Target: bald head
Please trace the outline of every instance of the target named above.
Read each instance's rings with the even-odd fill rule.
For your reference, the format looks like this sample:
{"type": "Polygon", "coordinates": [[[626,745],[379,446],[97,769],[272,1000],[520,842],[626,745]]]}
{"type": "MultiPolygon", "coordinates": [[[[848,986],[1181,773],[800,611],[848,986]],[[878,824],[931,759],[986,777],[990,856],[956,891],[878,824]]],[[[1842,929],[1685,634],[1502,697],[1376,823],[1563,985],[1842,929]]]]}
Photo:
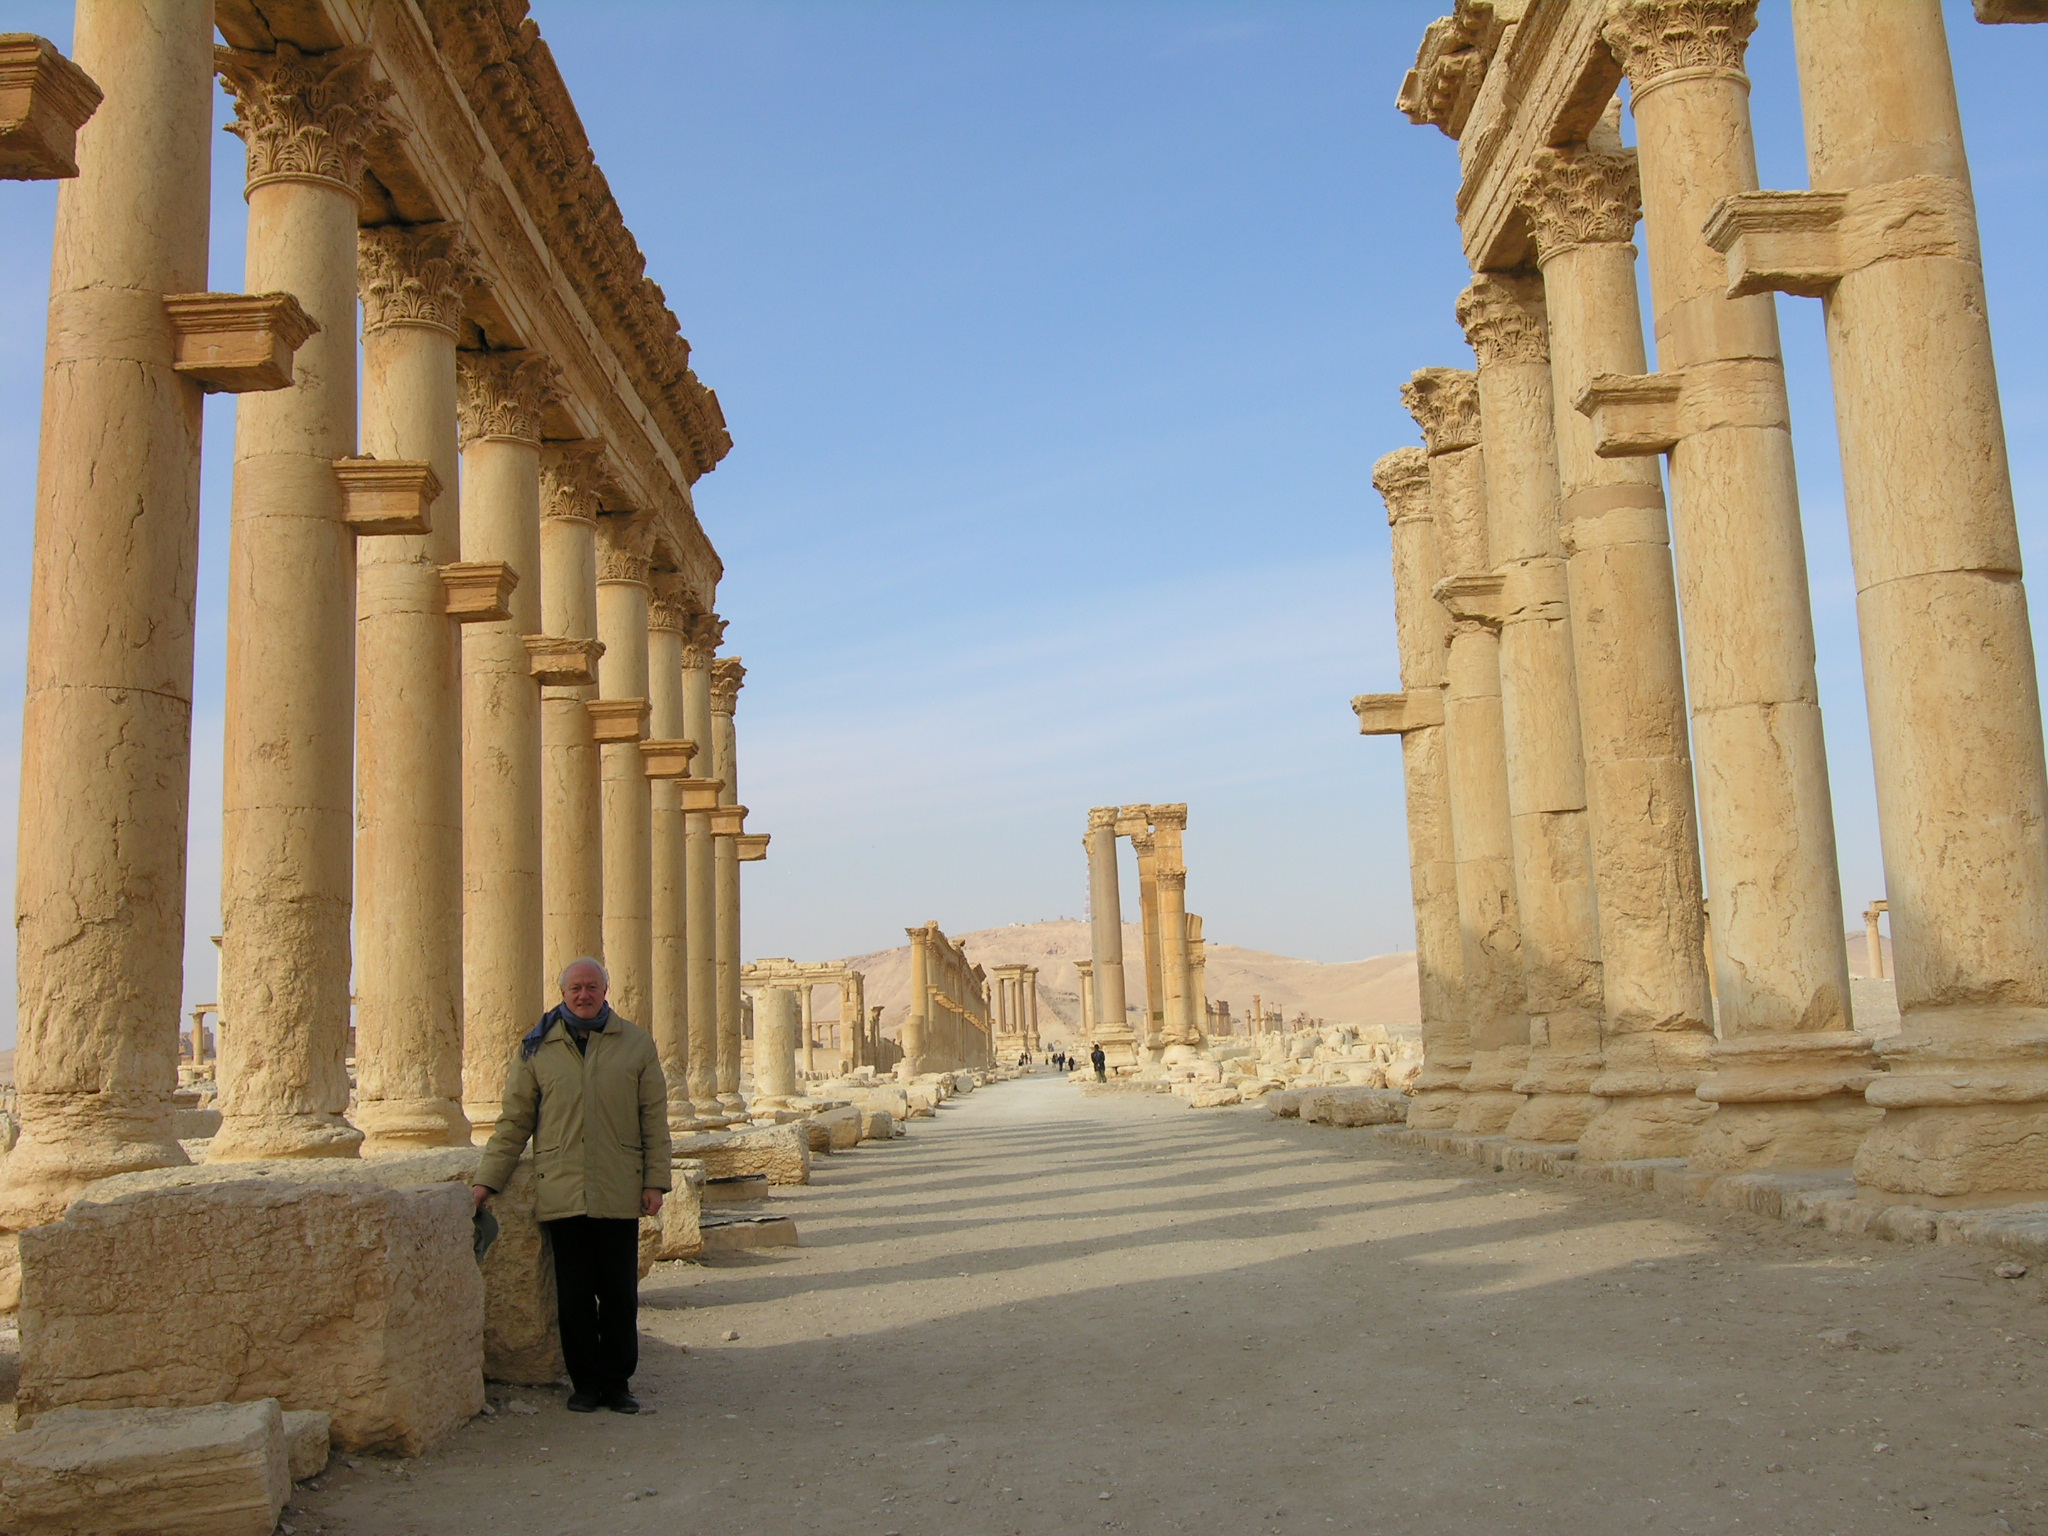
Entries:
{"type": "Polygon", "coordinates": [[[571,962],[561,973],[559,982],[563,1003],[571,1014],[580,1019],[595,1019],[604,1009],[608,987],[608,974],[599,962],[589,957],[582,957],[571,962]]]}

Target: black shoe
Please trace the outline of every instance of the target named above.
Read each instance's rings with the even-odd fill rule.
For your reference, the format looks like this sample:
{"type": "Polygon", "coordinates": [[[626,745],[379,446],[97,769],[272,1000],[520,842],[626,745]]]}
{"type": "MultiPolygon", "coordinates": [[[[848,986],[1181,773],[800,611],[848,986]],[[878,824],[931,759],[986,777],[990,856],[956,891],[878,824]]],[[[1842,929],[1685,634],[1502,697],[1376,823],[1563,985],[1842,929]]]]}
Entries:
{"type": "Polygon", "coordinates": [[[638,1414],[641,1410],[637,1400],[626,1388],[620,1388],[603,1397],[603,1406],[616,1413],[627,1414],[638,1414]]]}
{"type": "Polygon", "coordinates": [[[604,1404],[604,1399],[594,1392],[574,1391],[567,1400],[566,1406],[569,1411],[580,1413],[593,1413],[604,1404]]]}

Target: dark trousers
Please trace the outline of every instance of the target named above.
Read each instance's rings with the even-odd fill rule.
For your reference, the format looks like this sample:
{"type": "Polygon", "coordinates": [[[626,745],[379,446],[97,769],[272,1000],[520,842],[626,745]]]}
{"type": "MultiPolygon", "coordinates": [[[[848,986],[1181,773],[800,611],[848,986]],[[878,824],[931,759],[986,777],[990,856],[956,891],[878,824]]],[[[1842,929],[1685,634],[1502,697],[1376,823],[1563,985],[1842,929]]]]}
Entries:
{"type": "Polygon", "coordinates": [[[566,1365],[575,1391],[601,1395],[625,1388],[637,1365],[638,1221],[574,1216],[543,1223],[553,1252],[560,1334],[566,1365]]]}

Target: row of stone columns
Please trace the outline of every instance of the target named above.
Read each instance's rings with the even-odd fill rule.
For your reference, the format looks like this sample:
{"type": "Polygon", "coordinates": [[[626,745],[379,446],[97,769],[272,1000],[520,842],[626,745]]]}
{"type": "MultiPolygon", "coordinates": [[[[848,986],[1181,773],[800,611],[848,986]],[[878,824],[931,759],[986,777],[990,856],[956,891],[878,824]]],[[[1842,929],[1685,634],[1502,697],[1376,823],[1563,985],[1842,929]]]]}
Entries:
{"type": "Polygon", "coordinates": [[[107,100],[78,138],[78,176],[60,191],[38,496],[19,866],[22,1144],[0,1177],[0,1227],[48,1220],[91,1177],[185,1160],[169,1129],[181,985],[200,417],[203,390],[248,392],[237,413],[229,554],[217,1159],[347,1155],[462,1142],[492,1118],[510,1046],[543,1009],[549,972],[582,953],[608,960],[619,1010],[654,1028],[681,1094],[671,1114],[694,1125],[738,1110],[738,806],[732,718],[743,669],[713,656],[721,626],[652,570],[645,518],[602,510],[602,444],[546,441],[557,371],[540,355],[457,350],[479,259],[453,223],[359,229],[365,144],[399,128],[366,49],[215,51],[205,0],[81,0],[76,50],[107,100]],[[203,294],[215,69],[228,84],[248,156],[247,296],[203,294]],[[346,1062],[353,967],[357,1050],[354,1104],[346,1062]],[[694,743],[703,743],[712,774],[686,778],[694,743]]]}
{"type": "Polygon", "coordinates": [[[984,968],[969,961],[960,945],[946,937],[935,921],[905,930],[911,942],[911,982],[909,1008],[902,1030],[902,1058],[898,1065],[899,1074],[909,1079],[923,1072],[985,1067],[994,1064],[989,990],[984,968]]]}
{"type": "Polygon", "coordinates": [[[996,1056],[999,1060],[1022,1053],[1038,1054],[1040,1047],[1037,995],[1038,968],[1025,965],[995,967],[990,973],[992,1023],[996,1056]]]}
{"type": "Polygon", "coordinates": [[[1206,1004],[1201,919],[1186,910],[1184,836],[1187,818],[1185,803],[1093,808],[1084,840],[1090,882],[1092,998],[1084,1012],[1094,1023],[1086,1032],[1104,1046],[1110,1067],[1157,1062],[1175,1048],[1198,1049],[1203,1045],[1206,1004]],[[1133,1034],[1124,1020],[1128,1009],[1122,954],[1122,923],[1115,843],[1118,837],[1129,837],[1137,862],[1148,1021],[1142,1034],[1133,1034]]]}
{"type": "Polygon", "coordinates": [[[1374,472],[1392,523],[1403,693],[1355,700],[1363,730],[1402,736],[1426,1049],[1410,1124],[1576,1143],[1587,1159],[1687,1156],[1699,1171],[1854,1163],[1859,1181],[1890,1198],[1983,1200],[2048,1189],[2048,1072],[2036,1060],[2048,992],[2048,775],[1966,166],[1938,0],[1793,0],[1813,191],[1757,192],[1743,60],[1754,0],[1625,0],[1602,34],[1629,81],[1639,145],[1624,149],[1611,111],[1585,143],[1538,150],[1517,188],[1537,270],[1479,274],[1458,303],[1477,371],[1425,369],[1403,391],[1428,446],[1389,454],[1374,472]],[[1904,1036],[1878,1054],[1853,1027],[1806,574],[1772,289],[1826,300],[1904,1036]],[[1640,196],[1659,368],[1646,373],[1631,244],[1640,196]],[[1710,988],[1702,926],[1702,862],[1713,911],[1710,988]],[[1667,526],[1657,454],[1672,486],[1667,526]]]}

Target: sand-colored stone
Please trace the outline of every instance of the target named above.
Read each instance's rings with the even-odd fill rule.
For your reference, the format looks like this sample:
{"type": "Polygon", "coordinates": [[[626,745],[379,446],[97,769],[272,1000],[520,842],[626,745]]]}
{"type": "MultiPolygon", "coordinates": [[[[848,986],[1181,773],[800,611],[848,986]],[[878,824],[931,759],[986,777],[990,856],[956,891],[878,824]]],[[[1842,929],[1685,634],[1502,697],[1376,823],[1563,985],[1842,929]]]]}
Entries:
{"type": "MultiPolygon", "coordinates": [[[[745,1112],[740,1093],[742,1041],[741,988],[741,890],[738,841],[744,818],[743,810],[738,817],[713,817],[711,827],[713,835],[715,976],[718,1103],[729,1116],[745,1112]]],[[[720,782],[719,805],[739,807],[735,718],[738,694],[744,683],[745,669],[738,657],[719,657],[713,662],[710,675],[712,770],[720,782]]]]}
{"type": "Polygon", "coordinates": [[[804,1127],[792,1124],[702,1134],[677,1139],[674,1156],[702,1161],[709,1179],[720,1179],[763,1174],[775,1185],[800,1185],[810,1182],[810,1152],[804,1127]]]}
{"type": "Polygon", "coordinates": [[[332,1414],[316,1410],[294,1410],[283,1413],[283,1429],[290,1478],[294,1483],[316,1476],[328,1466],[332,1447],[332,1414]]]}
{"type": "MultiPolygon", "coordinates": [[[[731,1114],[719,1101],[717,1016],[718,1000],[717,868],[708,807],[702,805],[704,797],[688,798],[689,785],[685,785],[685,960],[689,1053],[688,1096],[699,1125],[725,1124],[731,1114]]],[[[684,724],[687,738],[699,744],[694,783],[705,788],[715,804],[718,783],[713,762],[715,752],[703,750],[715,741],[710,668],[726,624],[713,614],[694,617],[684,637],[682,649],[684,724]]]]}
{"type": "Polygon", "coordinates": [[[417,1454],[453,1432],[483,1405],[485,1285],[473,1255],[469,1195],[457,1184],[391,1190],[351,1178],[253,1176],[232,1166],[131,1173],[92,1187],[59,1222],[31,1229],[22,1236],[22,1368],[18,1410],[24,1423],[60,1407],[186,1406],[272,1395],[290,1407],[331,1411],[337,1445],[417,1454]],[[136,1274],[187,1277],[183,1285],[133,1283],[136,1274]]]}
{"type": "Polygon", "coordinates": [[[795,1061],[796,1036],[799,1027],[797,991],[790,986],[770,986],[756,994],[753,1108],[758,1111],[787,1108],[797,1091],[795,1061]]]}
{"type": "Polygon", "coordinates": [[[643,729],[631,739],[606,740],[601,744],[604,869],[603,958],[610,975],[610,1004],[633,1020],[651,1020],[652,952],[651,792],[640,741],[645,738],[648,691],[648,616],[652,559],[647,524],[622,514],[600,518],[597,579],[598,632],[605,649],[598,669],[602,700],[639,706],[643,729]]]}
{"type": "Polygon", "coordinates": [[[656,1259],[661,1262],[690,1260],[697,1257],[703,1248],[701,1227],[704,1189],[707,1181],[707,1174],[702,1162],[687,1158],[673,1164],[673,1186],[664,1200],[661,1213],[645,1223],[657,1229],[656,1259]]]}
{"type": "Polygon", "coordinates": [[[543,977],[551,983],[573,959],[602,953],[604,884],[601,761],[588,705],[598,694],[596,670],[601,663],[596,594],[596,536],[604,468],[599,444],[544,448],[540,464],[541,511],[540,548],[543,628],[547,636],[588,647],[589,662],[579,681],[542,685],[542,831],[543,977]]]}
{"type": "Polygon", "coordinates": [[[872,1108],[857,1108],[860,1119],[860,1139],[866,1141],[886,1141],[903,1134],[898,1116],[889,1110],[872,1108]]]}
{"type": "Polygon", "coordinates": [[[284,1416],[275,1397],[252,1401],[184,1407],[58,1410],[0,1442],[0,1524],[13,1536],[271,1536],[291,1491],[291,1466],[284,1416]]]}

